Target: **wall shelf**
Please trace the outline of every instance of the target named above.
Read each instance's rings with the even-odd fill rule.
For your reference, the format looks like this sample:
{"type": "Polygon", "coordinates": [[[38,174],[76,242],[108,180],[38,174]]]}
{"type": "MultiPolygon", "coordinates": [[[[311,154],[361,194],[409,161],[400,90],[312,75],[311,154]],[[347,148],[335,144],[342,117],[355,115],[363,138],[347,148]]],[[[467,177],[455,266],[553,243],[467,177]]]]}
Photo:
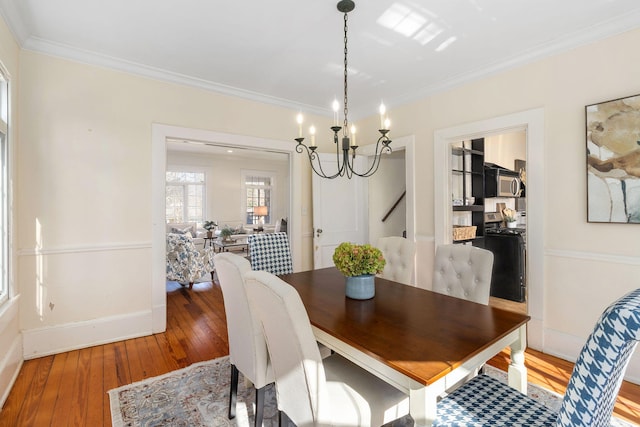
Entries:
{"type": "Polygon", "coordinates": [[[484,236],[484,195],[485,191],[484,186],[484,138],[480,138],[469,141],[463,141],[456,146],[451,147],[452,158],[451,171],[454,184],[454,194],[452,195],[454,199],[462,199],[463,203],[466,199],[474,197],[474,205],[460,205],[452,206],[452,212],[456,212],[460,215],[468,215],[464,223],[470,225],[476,226],[476,238],[457,241],[455,243],[475,242],[473,244],[478,246],[482,246],[481,240],[484,236]]]}

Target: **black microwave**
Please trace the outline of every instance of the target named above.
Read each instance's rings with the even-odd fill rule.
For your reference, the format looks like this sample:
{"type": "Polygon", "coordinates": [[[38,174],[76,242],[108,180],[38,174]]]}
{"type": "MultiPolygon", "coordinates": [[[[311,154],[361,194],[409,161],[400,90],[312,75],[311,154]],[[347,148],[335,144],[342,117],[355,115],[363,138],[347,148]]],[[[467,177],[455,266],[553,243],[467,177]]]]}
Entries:
{"type": "Polygon", "coordinates": [[[499,166],[494,164],[485,164],[485,197],[520,197],[523,189],[519,173],[499,166]]]}

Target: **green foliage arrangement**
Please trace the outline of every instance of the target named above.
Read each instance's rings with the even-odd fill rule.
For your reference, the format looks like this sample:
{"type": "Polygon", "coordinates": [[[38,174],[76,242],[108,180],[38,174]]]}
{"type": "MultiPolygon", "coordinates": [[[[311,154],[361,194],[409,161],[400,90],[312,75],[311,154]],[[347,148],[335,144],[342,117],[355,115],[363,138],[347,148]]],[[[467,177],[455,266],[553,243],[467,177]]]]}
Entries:
{"type": "Polygon", "coordinates": [[[503,213],[503,217],[506,222],[514,222],[517,220],[516,216],[517,214],[515,210],[509,208],[505,208],[502,212],[503,213]]]}
{"type": "Polygon", "coordinates": [[[227,239],[232,235],[233,235],[235,230],[228,226],[224,226],[220,231],[220,235],[223,239],[227,239]]]}
{"type": "Polygon", "coordinates": [[[335,265],[340,272],[346,276],[357,276],[371,274],[378,274],[382,272],[386,263],[381,251],[379,249],[368,244],[360,245],[354,244],[347,242],[343,242],[334,250],[333,259],[335,265]]]}
{"type": "Polygon", "coordinates": [[[213,230],[216,226],[217,228],[217,223],[214,221],[209,220],[204,222],[203,228],[209,231],[213,230]]]}

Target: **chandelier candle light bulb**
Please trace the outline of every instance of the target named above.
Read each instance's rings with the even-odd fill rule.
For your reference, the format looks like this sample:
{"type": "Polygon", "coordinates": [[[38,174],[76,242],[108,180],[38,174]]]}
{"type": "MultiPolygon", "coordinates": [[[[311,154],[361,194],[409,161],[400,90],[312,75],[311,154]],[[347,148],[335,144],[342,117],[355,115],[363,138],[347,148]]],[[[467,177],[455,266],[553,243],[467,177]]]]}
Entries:
{"type": "Polygon", "coordinates": [[[311,136],[311,145],[312,147],[316,146],[315,137],[315,133],[316,131],[315,126],[312,125],[309,129],[309,132],[311,136]]]}
{"type": "Polygon", "coordinates": [[[298,122],[299,132],[299,137],[302,137],[302,124],[304,120],[302,113],[299,113],[296,118],[297,124],[298,122]]]}
{"type": "Polygon", "coordinates": [[[385,105],[381,102],[380,107],[379,105],[380,123],[381,129],[388,129],[384,127],[384,123],[385,119],[386,109],[385,105]]]}
{"type": "Polygon", "coordinates": [[[334,99],[332,106],[333,110],[334,120],[334,126],[338,126],[338,120],[339,102],[338,103],[337,99],[334,99]]]}

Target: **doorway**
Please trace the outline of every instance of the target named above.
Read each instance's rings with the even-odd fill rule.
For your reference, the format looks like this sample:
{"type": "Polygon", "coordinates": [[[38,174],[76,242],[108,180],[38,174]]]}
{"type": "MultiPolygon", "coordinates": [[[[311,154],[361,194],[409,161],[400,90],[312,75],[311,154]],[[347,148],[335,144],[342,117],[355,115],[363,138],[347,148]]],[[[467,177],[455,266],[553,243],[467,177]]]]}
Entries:
{"type": "Polygon", "coordinates": [[[451,156],[450,143],[457,141],[477,138],[504,133],[518,129],[525,129],[527,136],[527,178],[531,190],[527,194],[528,203],[527,212],[527,244],[529,300],[528,313],[531,317],[528,327],[528,340],[533,348],[543,348],[543,338],[544,288],[544,214],[545,210],[544,185],[544,110],[540,108],[434,131],[434,181],[443,184],[434,186],[434,205],[435,231],[434,240],[437,245],[451,242],[452,217],[451,212],[451,185],[450,172],[451,156]]]}
{"type": "Polygon", "coordinates": [[[166,328],[165,236],[166,231],[165,218],[165,194],[167,147],[167,140],[182,140],[218,143],[222,145],[252,149],[265,149],[283,153],[289,155],[289,204],[290,220],[288,226],[294,269],[300,269],[302,258],[302,243],[301,214],[300,210],[291,207],[301,205],[301,182],[292,178],[300,175],[300,157],[294,155],[295,145],[288,142],[188,128],[158,124],[152,124],[152,162],[151,166],[152,182],[151,207],[152,223],[152,275],[151,294],[152,316],[152,329],[154,333],[163,332],[166,328]]]}

